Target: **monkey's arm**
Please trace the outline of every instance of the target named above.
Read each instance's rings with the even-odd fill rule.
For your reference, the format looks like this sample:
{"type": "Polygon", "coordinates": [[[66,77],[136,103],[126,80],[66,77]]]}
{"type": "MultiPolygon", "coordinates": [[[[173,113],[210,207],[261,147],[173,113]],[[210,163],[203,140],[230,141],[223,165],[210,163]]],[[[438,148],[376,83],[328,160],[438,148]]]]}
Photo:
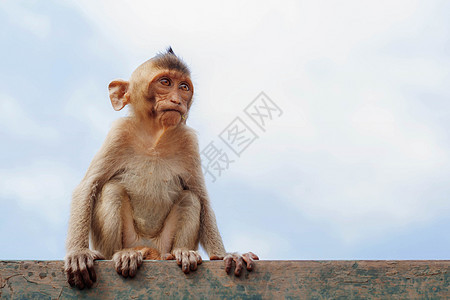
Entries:
{"type": "Polygon", "coordinates": [[[211,206],[205,183],[204,177],[201,165],[201,160],[199,152],[197,139],[195,134],[190,134],[188,139],[185,144],[190,154],[187,164],[187,169],[190,173],[185,176],[184,180],[187,186],[187,189],[196,195],[200,202],[200,214],[199,241],[209,257],[218,257],[223,258],[226,254],[225,248],[217,226],[215,215],[211,206]]]}
{"type": "Polygon", "coordinates": [[[65,271],[67,275],[68,281],[72,286],[77,285],[79,288],[90,287],[96,279],[93,263],[94,259],[102,259],[103,257],[99,252],[89,249],[89,234],[91,226],[92,212],[95,200],[103,185],[113,176],[120,166],[120,154],[117,141],[117,137],[110,135],[92,161],[84,178],[74,191],[72,200],[70,217],[66,245],[67,253],[65,259],[65,271]]]}
{"type": "MultiPolygon", "coordinates": [[[[89,249],[89,235],[92,213],[93,202],[97,191],[98,182],[93,178],[97,178],[88,172],[86,176],[76,189],[73,194],[66,246],[67,251],[65,259],[65,270],[69,284],[82,289],[86,286],[89,287],[96,281],[96,276],[93,261],[96,259],[104,259],[101,253],[89,249]]],[[[91,164],[91,167],[95,167],[95,164],[91,164]]]]}
{"type": "Polygon", "coordinates": [[[85,249],[89,248],[89,235],[92,213],[92,209],[95,196],[97,192],[98,180],[101,176],[100,173],[98,177],[88,173],[82,181],[73,192],[71,207],[70,218],[66,245],[67,251],[71,251],[79,249],[85,249]]]}
{"type": "Polygon", "coordinates": [[[199,237],[200,243],[210,258],[215,257],[223,258],[226,254],[225,248],[220,234],[217,225],[215,215],[210,204],[209,200],[207,196],[203,199],[201,198],[200,228],[199,237]]]}
{"type": "Polygon", "coordinates": [[[217,225],[215,215],[212,209],[206,187],[202,169],[200,155],[198,149],[198,143],[195,136],[193,136],[192,151],[195,154],[191,156],[191,165],[190,169],[192,172],[188,177],[187,182],[188,188],[197,195],[200,200],[201,206],[199,239],[200,243],[207,253],[211,260],[219,260],[223,259],[225,263],[225,269],[227,273],[230,272],[233,261],[236,263],[235,272],[236,277],[240,275],[245,264],[248,271],[251,271],[254,266],[254,260],[259,260],[258,256],[251,252],[245,253],[241,255],[237,253],[226,253],[217,225]]]}
{"type": "Polygon", "coordinates": [[[232,268],[233,260],[236,266],[234,273],[237,277],[240,275],[244,266],[250,271],[254,268],[254,260],[259,260],[258,256],[251,252],[245,253],[241,255],[237,253],[226,253],[217,225],[215,215],[210,204],[210,201],[206,189],[201,168],[195,172],[196,176],[191,176],[189,184],[190,184],[189,189],[192,189],[196,193],[199,198],[201,203],[200,226],[199,239],[201,244],[209,256],[211,260],[224,260],[225,264],[225,270],[228,274],[232,268]]]}

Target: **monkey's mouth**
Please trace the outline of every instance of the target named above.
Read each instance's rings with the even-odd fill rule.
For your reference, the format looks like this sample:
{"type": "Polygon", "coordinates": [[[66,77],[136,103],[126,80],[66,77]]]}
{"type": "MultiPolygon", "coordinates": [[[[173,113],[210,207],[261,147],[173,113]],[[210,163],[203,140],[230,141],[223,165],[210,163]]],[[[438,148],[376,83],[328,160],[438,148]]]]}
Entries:
{"type": "Polygon", "coordinates": [[[177,112],[182,115],[183,114],[180,110],[174,109],[164,109],[161,111],[166,112],[177,112]]]}

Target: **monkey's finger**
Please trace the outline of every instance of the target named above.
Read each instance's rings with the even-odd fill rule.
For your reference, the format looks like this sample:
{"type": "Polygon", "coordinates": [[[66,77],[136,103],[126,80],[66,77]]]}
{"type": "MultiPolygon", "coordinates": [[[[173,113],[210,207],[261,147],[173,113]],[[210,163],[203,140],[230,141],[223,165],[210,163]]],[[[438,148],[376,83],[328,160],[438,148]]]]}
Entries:
{"type": "Polygon", "coordinates": [[[66,273],[70,271],[68,270],[71,270],[71,260],[73,260],[69,257],[66,257],[64,261],[64,270],[66,273]]]}
{"type": "Polygon", "coordinates": [[[178,265],[181,265],[182,263],[182,254],[180,250],[177,250],[174,252],[176,260],[178,265]]]}
{"type": "Polygon", "coordinates": [[[197,252],[194,252],[196,256],[197,260],[197,264],[199,265],[202,264],[202,258],[200,254],[196,251],[197,252]]]}
{"type": "Polygon", "coordinates": [[[246,253],[242,255],[242,257],[246,264],[248,272],[249,271],[253,270],[254,263],[252,257],[251,259],[250,253],[246,253]]]}
{"type": "Polygon", "coordinates": [[[70,266],[72,279],[74,284],[74,286],[76,286],[80,289],[81,289],[85,286],[84,285],[79,275],[78,265],[78,261],[74,256],[71,260],[71,264],[70,266]]]}
{"type": "Polygon", "coordinates": [[[86,265],[87,256],[80,256],[78,259],[78,264],[82,279],[85,285],[85,286],[90,287],[94,284],[93,283],[90,277],[88,269],[86,265]]]}
{"type": "Polygon", "coordinates": [[[237,255],[232,259],[235,261],[236,265],[234,274],[236,275],[234,276],[240,276],[241,273],[243,268],[244,263],[243,259],[241,255],[237,255]]]}
{"type": "Polygon", "coordinates": [[[248,253],[253,260],[259,260],[259,257],[255,254],[252,252],[248,252],[248,253]]]}
{"type": "Polygon", "coordinates": [[[72,266],[74,277],[75,284],[80,290],[84,289],[85,285],[83,281],[78,263],[78,259],[76,259],[74,258],[72,262],[72,266]]]}
{"type": "Polygon", "coordinates": [[[117,273],[120,274],[122,273],[122,261],[121,257],[114,257],[115,264],[115,268],[117,273]]]}
{"type": "Polygon", "coordinates": [[[197,268],[197,259],[198,259],[195,253],[196,252],[191,252],[189,256],[189,258],[190,270],[191,270],[195,271],[197,268]]]}
{"type": "Polygon", "coordinates": [[[72,287],[75,286],[74,275],[73,276],[73,271],[71,267],[71,259],[69,258],[65,260],[65,268],[64,268],[67,278],[68,282],[72,287]]]}
{"type": "Polygon", "coordinates": [[[75,281],[74,276],[72,272],[71,272],[67,274],[68,282],[70,285],[70,286],[74,287],[75,285],[75,281]]]}
{"type": "Polygon", "coordinates": [[[128,255],[124,255],[122,259],[122,276],[124,277],[128,277],[129,273],[129,271],[130,259],[128,255]]]}
{"type": "Polygon", "coordinates": [[[224,259],[225,265],[225,270],[228,274],[230,271],[232,266],[233,258],[231,255],[227,255],[224,259]]]}
{"type": "Polygon", "coordinates": [[[94,267],[94,261],[92,257],[88,257],[86,264],[87,265],[87,269],[89,273],[89,277],[91,278],[92,282],[96,282],[96,273],[94,267]]]}
{"type": "Polygon", "coordinates": [[[104,260],[105,258],[100,252],[93,250],[93,259],[96,260],[104,260]]]}
{"type": "Polygon", "coordinates": [[[132,254],[130,258],[129,267],[129,277],[133,278],[136,275],[138,266],[138,259],[137,255],[132,254]]]}
{"type": "Polygon", "coordinates": [[[216,255],[214,255],[210,257],[210,260],[221,260],[224,258],[220,258],[220,257],[216,255]]]}
{"type": "Polygon", "coordinates": [[[168,254],[164,254],[162,257],[163,260],[175,260],[175,256],[170,253],[166,253],[168,254]]]}
{"type": "Polygon", "coordinates": [[[139,268],[143,263],[143,254],[139,252],[137,252],[137,267],[139,268]]]}
{"type": "Polygon", "coordinates": [[[190,267],[188,252],[189,253],[188,251],[183,251],[182,256],[182,270],[185,274],[189,273],[190,267]]]}

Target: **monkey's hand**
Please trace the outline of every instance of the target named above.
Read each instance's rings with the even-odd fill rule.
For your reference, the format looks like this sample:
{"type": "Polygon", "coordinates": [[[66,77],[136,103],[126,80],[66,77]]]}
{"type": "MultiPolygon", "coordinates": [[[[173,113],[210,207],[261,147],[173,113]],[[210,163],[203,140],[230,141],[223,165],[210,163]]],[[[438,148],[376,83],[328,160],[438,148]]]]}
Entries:
{"type": "Polygon", "coordinates": [[[112,258],[115,264],[115,268],[117,273],[125,277],[129,277],[133,278],[136,274],[138,268],[142,265],[143,261],[143,256],[142,252],[134,249],[124,249],[115,253],[112,258]]]}
{"type": "Polygon", "coordinates": [[[74,250],[68,252],[65,258],[65,264],[64,268],[67,276],[68,282],[71,286],[76,286],[80,289],[83,289],[85,287],[91,287],[96,280],[96,274],[94,268],[94,260],[104,259],[103,255],[100,252],[88,249],[83,249],[79,250],[74,250]]]}
{"type": "Polygon", "coordinates": [[[241,273],[245,262],[248,271],[252,271],[254,267],[254,262],[255,260],[259,260],[259,257],[253,253],[252,252],[248,252],[241,255],[237,253],[230,253],[222,257],[216,255],[212,255],[209,260],[221,260],[223,259],[225,263],[225,270],[228,274],[231,270],[233,261],[235,262],[235,270],[234,272],[235,276],[240,276],[241,273]]]}
{"type": "Polygon", "coordinates": [[[174,250],[173,249],[172,255],[167,255],[162,257],[165,259],[176,259],[178,265],[181,266],[182,270],[185,274],[189,273],[190,270],[194,271],[196,270],[198,265],[202,263],[202,259],[198,251],[190,250],[188,250],[184,248],[178,248],[174,250]]]}

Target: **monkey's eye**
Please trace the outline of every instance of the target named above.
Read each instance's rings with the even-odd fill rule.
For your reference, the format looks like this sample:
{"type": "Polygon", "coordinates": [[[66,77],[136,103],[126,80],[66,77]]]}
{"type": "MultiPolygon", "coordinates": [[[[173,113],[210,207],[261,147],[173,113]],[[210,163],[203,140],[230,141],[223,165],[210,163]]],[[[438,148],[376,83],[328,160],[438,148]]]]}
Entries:
{"type": "Polygon", "coordinates": [[[161,78],[159,81],[160,83],[166,86],[170,86],[170,80],[167,78],[161,78]]]}
{"type": "Polygon", "coordinates": [[[189,91],[190,89],[188,84],[184,83],[182,83],[181,85],[180,83],[180,88],[184,91],[189,91]]]}

